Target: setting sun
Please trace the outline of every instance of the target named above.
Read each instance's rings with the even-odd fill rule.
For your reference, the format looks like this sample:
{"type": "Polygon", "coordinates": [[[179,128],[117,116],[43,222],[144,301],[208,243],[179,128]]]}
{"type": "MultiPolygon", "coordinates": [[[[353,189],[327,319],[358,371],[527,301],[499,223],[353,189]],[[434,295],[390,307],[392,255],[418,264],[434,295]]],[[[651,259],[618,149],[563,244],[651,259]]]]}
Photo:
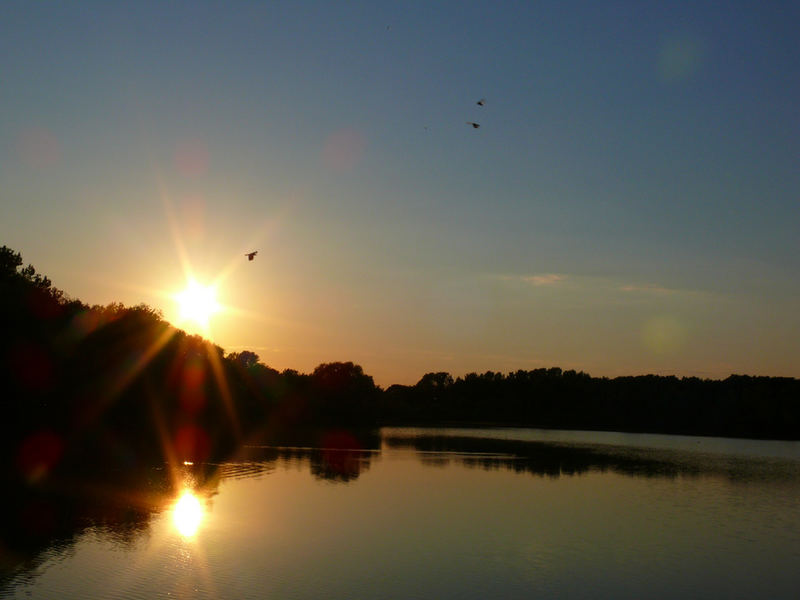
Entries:
{"type": "Polygon", "coordinates": [[[183,321],[190,321],[203,327],[207,327],[210,317],[221,309],[216,299],[216,290],[214,286],[204,286],[193,280],[191,280],[183,291],[175,295],[175,300],[178,304],[180,313],[180,319],[183,321]]]}

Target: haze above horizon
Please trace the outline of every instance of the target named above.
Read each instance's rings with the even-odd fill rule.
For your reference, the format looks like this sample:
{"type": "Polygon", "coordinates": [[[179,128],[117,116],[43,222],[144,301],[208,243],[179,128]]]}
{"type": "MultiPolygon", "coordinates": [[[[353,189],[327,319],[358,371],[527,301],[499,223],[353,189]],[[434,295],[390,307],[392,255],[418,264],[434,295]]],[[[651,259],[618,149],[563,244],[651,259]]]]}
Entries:
{"type": "Polygon", "coordinates": [[[653,373],[723,378],[732,373],[800,377],[800,118],[800,46],[796,41],[800,10],[796,3],[733,4],[724,12],[712,3],[668,1],[655,6],[625,0],[617,3],[274,3],[82,3],[57,6],[22,2],[0,3],[0,182],[0,239],[68,293],[87,303],[148,303],[175,323],[180,311],[173,299],[192,280],[214,287],[222,310],[209,319],[208,338],[228,351],[253,350],[271,368],[309,371],[322,362],[355,361],[381,385],[416,382],[425,372],[506,371],[554,366],[607,376],[653,373]]]}

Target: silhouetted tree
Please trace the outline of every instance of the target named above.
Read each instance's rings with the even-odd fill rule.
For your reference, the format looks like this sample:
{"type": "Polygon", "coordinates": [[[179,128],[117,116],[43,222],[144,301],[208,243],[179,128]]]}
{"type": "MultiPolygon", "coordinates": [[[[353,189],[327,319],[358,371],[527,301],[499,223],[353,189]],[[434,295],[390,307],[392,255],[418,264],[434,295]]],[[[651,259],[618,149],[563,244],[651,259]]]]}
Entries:
{"type": "Polygon", "coordinates": [[[245,350],[241,352],[235,352],[227,354],[227,359],[237,364],[246,369],[253,367],[259,363],[259,356],[254,352],[245,350]]]}
{"type": "Polygon", "coordinates": [[[376,402],[379,390],[375,385],[372,377],[364,373],[362,367],[351,362],[334,362],[319,364],[311,374],[312,388],[311,407],[313,418],[324,421],[361,423],[370,421],[374,418],[376,402]]]}
{"type": "Polygon", "coordinates": [[[22,260],[21,253],[16,252],[4,245],[0,249],[0,277],[7,279],[14,277],[16,274],[18,267],[22,265],[22,260]]]}

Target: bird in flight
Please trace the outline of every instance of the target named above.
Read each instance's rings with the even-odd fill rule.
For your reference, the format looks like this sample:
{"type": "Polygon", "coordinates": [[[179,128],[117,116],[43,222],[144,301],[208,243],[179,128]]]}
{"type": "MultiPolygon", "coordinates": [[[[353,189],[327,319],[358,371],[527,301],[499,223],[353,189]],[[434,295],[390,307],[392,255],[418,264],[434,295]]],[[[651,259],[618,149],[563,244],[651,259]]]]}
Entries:
{"type": "Polygon", "coordinates": [[[467,122],[467,124],[472,126],[475,130],[476,129],[480,127],[480,124],[473,122],[467,122]]]}
{"type": "Polygon", "coordinates": [[[483,98],[476,102],[476,104],[480,106],[484,106],[486,101],[484,98],[483,98]]]}
{"type": "Polygon", "coordinates": [[[259,251],[252,251],[254,252],[246,253],[245,254],[246,257],[247,255],[248,261],[253,261],[258,252],[259,251]]]}

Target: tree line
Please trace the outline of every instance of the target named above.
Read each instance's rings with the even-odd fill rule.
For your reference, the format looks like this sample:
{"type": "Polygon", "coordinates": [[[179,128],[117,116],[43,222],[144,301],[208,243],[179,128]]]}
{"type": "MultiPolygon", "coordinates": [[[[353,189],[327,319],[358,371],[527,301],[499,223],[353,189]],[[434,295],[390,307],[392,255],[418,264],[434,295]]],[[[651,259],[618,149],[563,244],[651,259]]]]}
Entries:
{"type": "Polygon", "coordinates": [[[493,424],[566,429],[581,429],[800,440],[800,379],[784,377],[758,377],[743,375],[732,375],[722,380],[650,375],[607,378],[555,367],[501,374],[489,371],[482,374],[471,373],[456,379],[444,372],[425,374],[415,386],[391,386],[385,392],[381,414],[388,422],[403,421],[410,423],[493,424]]]}
{"type": "Polygon", "coordinates": [[[557,368],[469,374],[456,378],[446,372],[427,373],[414,385],[393,385],[384,390],[358,365],[351,362],[323,363],[309,373],[269,368],[251,351],[225,353],[221,347],[171,326],[159,312],[145,305],[88,306],[54,287],[49,279],[24,264],[20,254],[4,246],[0,250],[0,378],[3,418],[0,422],[0,444],[4,470],[30,481],[47,478],[60,465],[135,469],[163,460],[192,461],[231,456],[249,440],[289,437],[299,430],[371,427],[382,425],[498,425],[612,430],[790,439],[800,439],[800,379],[736,375],[720,380],[644,375],[609,379],[557,368]]]}

